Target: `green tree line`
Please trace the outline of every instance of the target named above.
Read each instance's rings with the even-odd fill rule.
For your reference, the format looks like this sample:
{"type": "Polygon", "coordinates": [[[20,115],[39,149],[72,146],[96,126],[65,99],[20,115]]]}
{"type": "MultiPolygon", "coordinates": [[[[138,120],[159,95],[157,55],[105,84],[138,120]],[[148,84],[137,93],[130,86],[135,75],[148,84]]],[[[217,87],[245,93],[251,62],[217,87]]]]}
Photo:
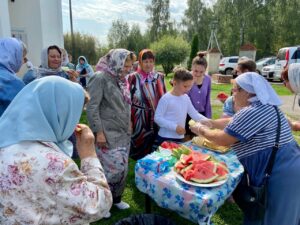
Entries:
{"type": "Polygon", "coordinates": [[[164,64],[164,68],[168,68],[168,72],[175,64],[179,64],[186,60],[189,54],[188,65],[198,50],[206,50],[208,45],[212,23],[216,24],[216,32],[218,40],[223,56],[237,55],[242,44],[250,42],[256,46],[257,50],[257,59],[267,56],[276,54],[279,48],[289,46],[300,45],[300,0],[217,0],[213,1],[199,0],[187,0],[187,8],[184,13],[182,20],[178,22],[171,20],[170,5],[170,0],[152,0],[150,4],[145,7],[148,14],[146,31],[142,32],[138,24],[131,24],[121,19],[114,20],[107,36],[107,44],[100,43],[92,36],[76,32],[74,35],[75,44],[72,52],[71,35],[65,33],[65,47],[69,53],[74,52],[75,59],[80,55],[85,55],[91,64],[95,64],[99,58],[103,55],[111,48],[125,48],[135,52],[137,54],[142,49],[151,47],[155,49],[159,59],[165,63],[169,57],[170,65],[164,64]],[[174,50],[174,54],[180,54],[180,59],[178,62],[178,56],[172,56],[165,54],[166,50],[170,51],[174,50]]]}

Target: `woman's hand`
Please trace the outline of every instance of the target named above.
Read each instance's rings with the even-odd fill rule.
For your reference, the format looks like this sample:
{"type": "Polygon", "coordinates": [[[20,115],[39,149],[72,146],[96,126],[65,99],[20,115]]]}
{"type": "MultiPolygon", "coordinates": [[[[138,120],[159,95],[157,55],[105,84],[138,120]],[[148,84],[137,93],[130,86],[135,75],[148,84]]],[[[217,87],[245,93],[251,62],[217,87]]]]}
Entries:
{"type": "Polygon", "coordinates": [[[177,125],[176,129],[176,133],[180,135],[184,135],[186,132],[185,128],[181,127],[182,126],[177,125]]]}
{"type": "Polygon", "coordinates": [[[76,140],[76,144],[79,156],[81,160],[88,157],[97,157],[96,153],[95,148],[94,142],[95,140],[94,136],[92,132],[88,126],[83,124],[77,124],[76,128],[75,129],[76,140]]]}
{"type": "Polygon", "coordinates": [[[199,135],[203,136],[205,131],[207,128],[206,126],[202,126],[198,124],[198,125],[190,127],[191,131],[197,135],[199,135]]]}
{"type": "Polygon", "coordinates": [[[71,69],[66,72],[69,76],[70,80],[74,82],[77,82],[77,78],[79,75],[79,73],[74,70],[71,69]]]}
{"type": "Polygon", "coordinates": [[[213,128],[213,120],[209,119],[206,119],[199,121],[200,124],[207,127],[208,128],[213,128]]]}
{"type": "Polygon", "coordinates": [[[102,148],[107,148],[108,146],[107,147],[107,142],[105,136],[103,132],[97,132],[96,143],[97,147],[102,148]]]}

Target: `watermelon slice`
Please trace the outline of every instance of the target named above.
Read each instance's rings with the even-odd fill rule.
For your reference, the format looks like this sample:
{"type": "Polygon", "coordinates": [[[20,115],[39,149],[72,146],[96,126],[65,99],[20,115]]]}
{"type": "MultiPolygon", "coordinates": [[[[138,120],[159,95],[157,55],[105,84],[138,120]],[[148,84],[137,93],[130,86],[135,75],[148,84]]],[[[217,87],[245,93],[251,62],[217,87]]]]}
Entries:
{"type": "Polygon", "coordinates": [[[177,162],[174,166],[176,171],[179,172],[184,168],[187,166],[183,164],[182,165],[181,161],[177,161],[177,162]]]}
{"type": "Polygon", "coordinates": [[[180,174],[184,175],[185,172],[189,170],[192,170],[193,168],[193,164],[191,164],[187,166],[180,171],[180,174]]]}
{"type": "Polygon", "coordinates": [[[188,181],[193,177],[194,177],[195,171],[191,169],[190,169],[186,171],[185,171],[183,175],[184,179],[188,181]]]}
{"type": "Polygon", "coordinates": [[[199,183],[210,183],[216,179],[219,175],[209,169],[205,168],[202,169],[194,172],[194,174],[191,178],[192,181],[199,183]]]}
{"type": "Polygon", "coordinates": [[[184,164],[188,164],[192,162],[193,160],[193,154],[189,154],[189,155],[182,154],[180,157],[180,161],[184,164]]]}
{"type": "Polygon", "coordinates": [[[201,171],[203,169],[207,169],[215,173],[216,173],[217,169],[217,167],[216,163],[215,163],[211,161],[205,161],[200,164],[195,164],[194,169],[198,171],[201,171]]]}
{"type": "Polygon", "coordinates": [[[227,176],[229,172],[227,166],[226,168],[226,164],[225,167],[222,163],[218,163],[217,165],[217,169],[216,172],[219,176],[218,175],[217,180],[222,180],[226,179],[227,176]]]}
{"type": "Polygon", "coordinates": [[[196,161],[206,161],[210,159],[211,157],[210,155],[201,153],[199,152],[193,152],[193,160],[196,161]]]}

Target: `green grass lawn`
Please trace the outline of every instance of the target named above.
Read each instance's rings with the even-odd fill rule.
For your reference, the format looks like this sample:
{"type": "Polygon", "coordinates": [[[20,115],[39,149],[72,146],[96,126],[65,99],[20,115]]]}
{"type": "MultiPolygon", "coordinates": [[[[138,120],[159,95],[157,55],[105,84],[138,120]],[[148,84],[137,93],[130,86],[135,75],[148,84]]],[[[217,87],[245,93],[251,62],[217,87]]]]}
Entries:
{"type": "MultiPolygon", "coordinates": [[[[133,214],[144,213],[144,194],[139,191],[135,185],[134,171],[135,161],[130,159],[129,164],[129,173],[127,178],[127,182],[125,191],[123,195],[123,200],[130,204],[131,208],[126,210],[118,210],[113,206],[111,210],[112,216],[110,219],[103,219],[99,221],[91,224],[96,225],[112,225],[117,221],[121,219],[129,216],[133,214]]],[[[212,221],[214,225],[238,225],[242,223],[242,214],[235,204],[226,202],[217,212],[213,217],[212,221]]],[[[174,212],[158,207],[155,202],[152,202],[152,212],[159,214],[172,219],[178,225],[193,225],[194,223],[181,217],[174,212]]],[[[212,84],[212,89],[211,98],[215,99],[218,92],[222,91],[229,94],[232,86],[231,84],[212,84]]],[[[222,104],[212,104],[213,117],[214,119],[219,118],[222,112],[222,104]]],[[[290,93],[281,85],[275,84],[277,85],[272,85],[276,91],[280,95],[289,95],[290,93]]],[[[172,74],[169,74],[166,78],[167,89],[170,90],[171,87],[168,81],[172,78],[172,74]]],[[[81,118],[81,122],[87,124],[86,113],[84,112],[81,118]]],[[[297,139],[300,141],[300,138],[297,139]]]]}

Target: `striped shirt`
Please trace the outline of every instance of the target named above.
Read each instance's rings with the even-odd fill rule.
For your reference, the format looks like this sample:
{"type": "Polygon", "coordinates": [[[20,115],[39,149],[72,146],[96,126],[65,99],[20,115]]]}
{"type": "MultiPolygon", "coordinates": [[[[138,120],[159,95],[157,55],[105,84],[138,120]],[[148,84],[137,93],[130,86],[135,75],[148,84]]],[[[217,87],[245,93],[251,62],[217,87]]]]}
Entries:
{"type": "MultiPolygon", "coordinates": [[[[273,106],[269,105],[264,105],[259,102],[256,102],[251,105],[242,109],[242,110],[235,114],[232,120],[225,129],[225,132],[232,136],[236,137],[240,141],[232,145],[232,149],[236,152],[239,159],[241,159],[252,155],[258,152],[274,146],[275,141],[276,137],[278,124],[276,111],[273,106]]],[[[293,141],[293,137],[288,123],[283,113],[279,110],[280,117],[281,121],[281,129],[279,145],[280,146],[289,142],[293,141]]]]}

